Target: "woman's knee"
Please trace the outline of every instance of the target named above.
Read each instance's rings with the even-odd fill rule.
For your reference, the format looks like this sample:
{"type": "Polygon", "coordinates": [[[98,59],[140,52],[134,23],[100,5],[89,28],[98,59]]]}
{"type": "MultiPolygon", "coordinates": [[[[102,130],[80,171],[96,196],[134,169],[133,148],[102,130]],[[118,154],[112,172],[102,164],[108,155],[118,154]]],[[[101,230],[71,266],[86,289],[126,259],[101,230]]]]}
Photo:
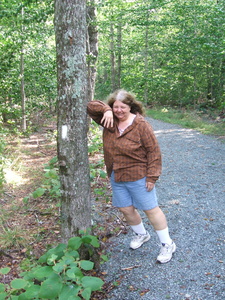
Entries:
{"type": "Polygon", "coordinates": [[[155,208],[147,210],[144,210],[145,214],[148,215],[152,215],[159,214],[163,213],[159,206],[156,206],[155,208]]]}
{"type": "Polygon", "coordinates": [[[137,211],[133,206],[129,206],[131,207],[127,207],[119,208],[120,212],[122,212],[124,217],[125,217],[126,220],[129,225],[136,225],[140,224],[142,220],[141,221],[141,217],[137,211]]]}
{"type": "Polygon", "coordinates": [[[119,211],[125,215],[131,215],[135,213],[135,208],[132,206],[128,206],[130,207],[121,207],[120,206],[119,211]]]}

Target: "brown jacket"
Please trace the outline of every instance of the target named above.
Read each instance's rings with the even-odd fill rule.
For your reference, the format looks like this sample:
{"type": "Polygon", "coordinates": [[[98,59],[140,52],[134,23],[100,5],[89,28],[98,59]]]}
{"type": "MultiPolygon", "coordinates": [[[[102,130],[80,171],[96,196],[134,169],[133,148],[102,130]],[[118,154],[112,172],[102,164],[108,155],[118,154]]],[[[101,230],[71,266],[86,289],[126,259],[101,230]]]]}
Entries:
{"type": "MultiPolygon", "coordinates": [[[[104,128],[103,133],[103,138],[104,158],[109,178],[114,169],[115,179],[117,182],[124,181],[136,181],[146,176],[148,181],[154,183],[156,182],[160,175],[162,166],[160,149],[152,128],[150,124],[139,114],[137,114],[132,124],[126,129],[122,135],[119,134],[117,125],[117,121],[115,118],[114,126],[110,128],[104,128]]],[[[111,110],[110,106],[100,101],[92,101],[88,103],[87,111],[91,118],[96,122],[101,125],[101,120],[104,114],[107,110],[111,110]]]]}

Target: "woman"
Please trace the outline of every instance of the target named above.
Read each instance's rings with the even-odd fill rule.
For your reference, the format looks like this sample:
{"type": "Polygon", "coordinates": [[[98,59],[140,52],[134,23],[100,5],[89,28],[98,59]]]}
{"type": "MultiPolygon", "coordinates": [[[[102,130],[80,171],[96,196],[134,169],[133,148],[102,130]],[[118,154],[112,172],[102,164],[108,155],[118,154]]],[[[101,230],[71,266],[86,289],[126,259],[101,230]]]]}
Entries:
{"type": "Polygon", "coordinates": [[[161,247],[160,252],[157,258],[157,262],[164,263],[169,262],[177,247],[170,237],[166,219],[164,214],[158,205],[155,188],[155,183],[161,173],[161,155],[158,143],[151,127],[149,123],[144,119],[142,105],[138,102],[132,94],[124,90],[118,90],[109,96],[108,101],[108,105],[100,101],[91,101],[88,105],[88,113],[93,120],[104,127],[103,134],[103,138],[104,158],[108,175],[110,179],[113,193],[112,204],[118,208],[123,214],[127,222],[131,227],[135,234],[130,244],[130,248],[137,249],[150,239],[150,235],[146,230],[137,209],[144,211],[157,234],[161,243],[161,247]]]}

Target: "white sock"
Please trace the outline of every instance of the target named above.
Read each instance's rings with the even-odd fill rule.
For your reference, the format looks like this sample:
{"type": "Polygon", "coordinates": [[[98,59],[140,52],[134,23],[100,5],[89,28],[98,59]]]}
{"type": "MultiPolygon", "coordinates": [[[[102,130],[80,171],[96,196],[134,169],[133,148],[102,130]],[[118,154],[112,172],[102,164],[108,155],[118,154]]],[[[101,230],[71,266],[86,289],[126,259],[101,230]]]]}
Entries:
{"type": "Polygon", "coordinates": [[[137,234],[142,234],[142,235],[146,234],[146,231],[144,226],[142,222],[140,224],[136,225],[131,225],[132,230],[137,234]]]}
{"type": "Polygon", "coordinates": [[[172,239],[170,238],[169,231],[168,227],[163,230],[156,230],[157,236],[158,234],[159,239],[162,244],[167,244],[171,245],[172,243],[172,239]]]}

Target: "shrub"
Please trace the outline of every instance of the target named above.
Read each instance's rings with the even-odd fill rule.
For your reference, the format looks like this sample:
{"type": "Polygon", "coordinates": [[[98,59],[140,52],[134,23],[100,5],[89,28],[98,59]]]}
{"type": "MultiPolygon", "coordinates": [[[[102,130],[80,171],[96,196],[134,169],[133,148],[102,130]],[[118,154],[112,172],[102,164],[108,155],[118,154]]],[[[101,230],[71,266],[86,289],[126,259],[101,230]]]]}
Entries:
{"type": "MultiPolygon", "coordinates": [[[[0,299],[26,300],[33,299],[50,299],[69,300],[90,299],[92,292],[100,290],[103,284],[103,281],[97,277],[85,275],[94,268],[94,262],[87,260],[80,260],[79,249],[82,246],[86,246],[99,247],[98,239],[94,236],[80,232],[80,233],[84,234],[80,237],[72,237],[67,244],[62,243],[49,250],[39,258],[38,263],[28,271],[22,273],[20,278],[12,280],[10,284],[0,284],[0,299]]],[[[10,271],[10,268],[0,268],[0,273],[4,275],[10,271]]]]}

